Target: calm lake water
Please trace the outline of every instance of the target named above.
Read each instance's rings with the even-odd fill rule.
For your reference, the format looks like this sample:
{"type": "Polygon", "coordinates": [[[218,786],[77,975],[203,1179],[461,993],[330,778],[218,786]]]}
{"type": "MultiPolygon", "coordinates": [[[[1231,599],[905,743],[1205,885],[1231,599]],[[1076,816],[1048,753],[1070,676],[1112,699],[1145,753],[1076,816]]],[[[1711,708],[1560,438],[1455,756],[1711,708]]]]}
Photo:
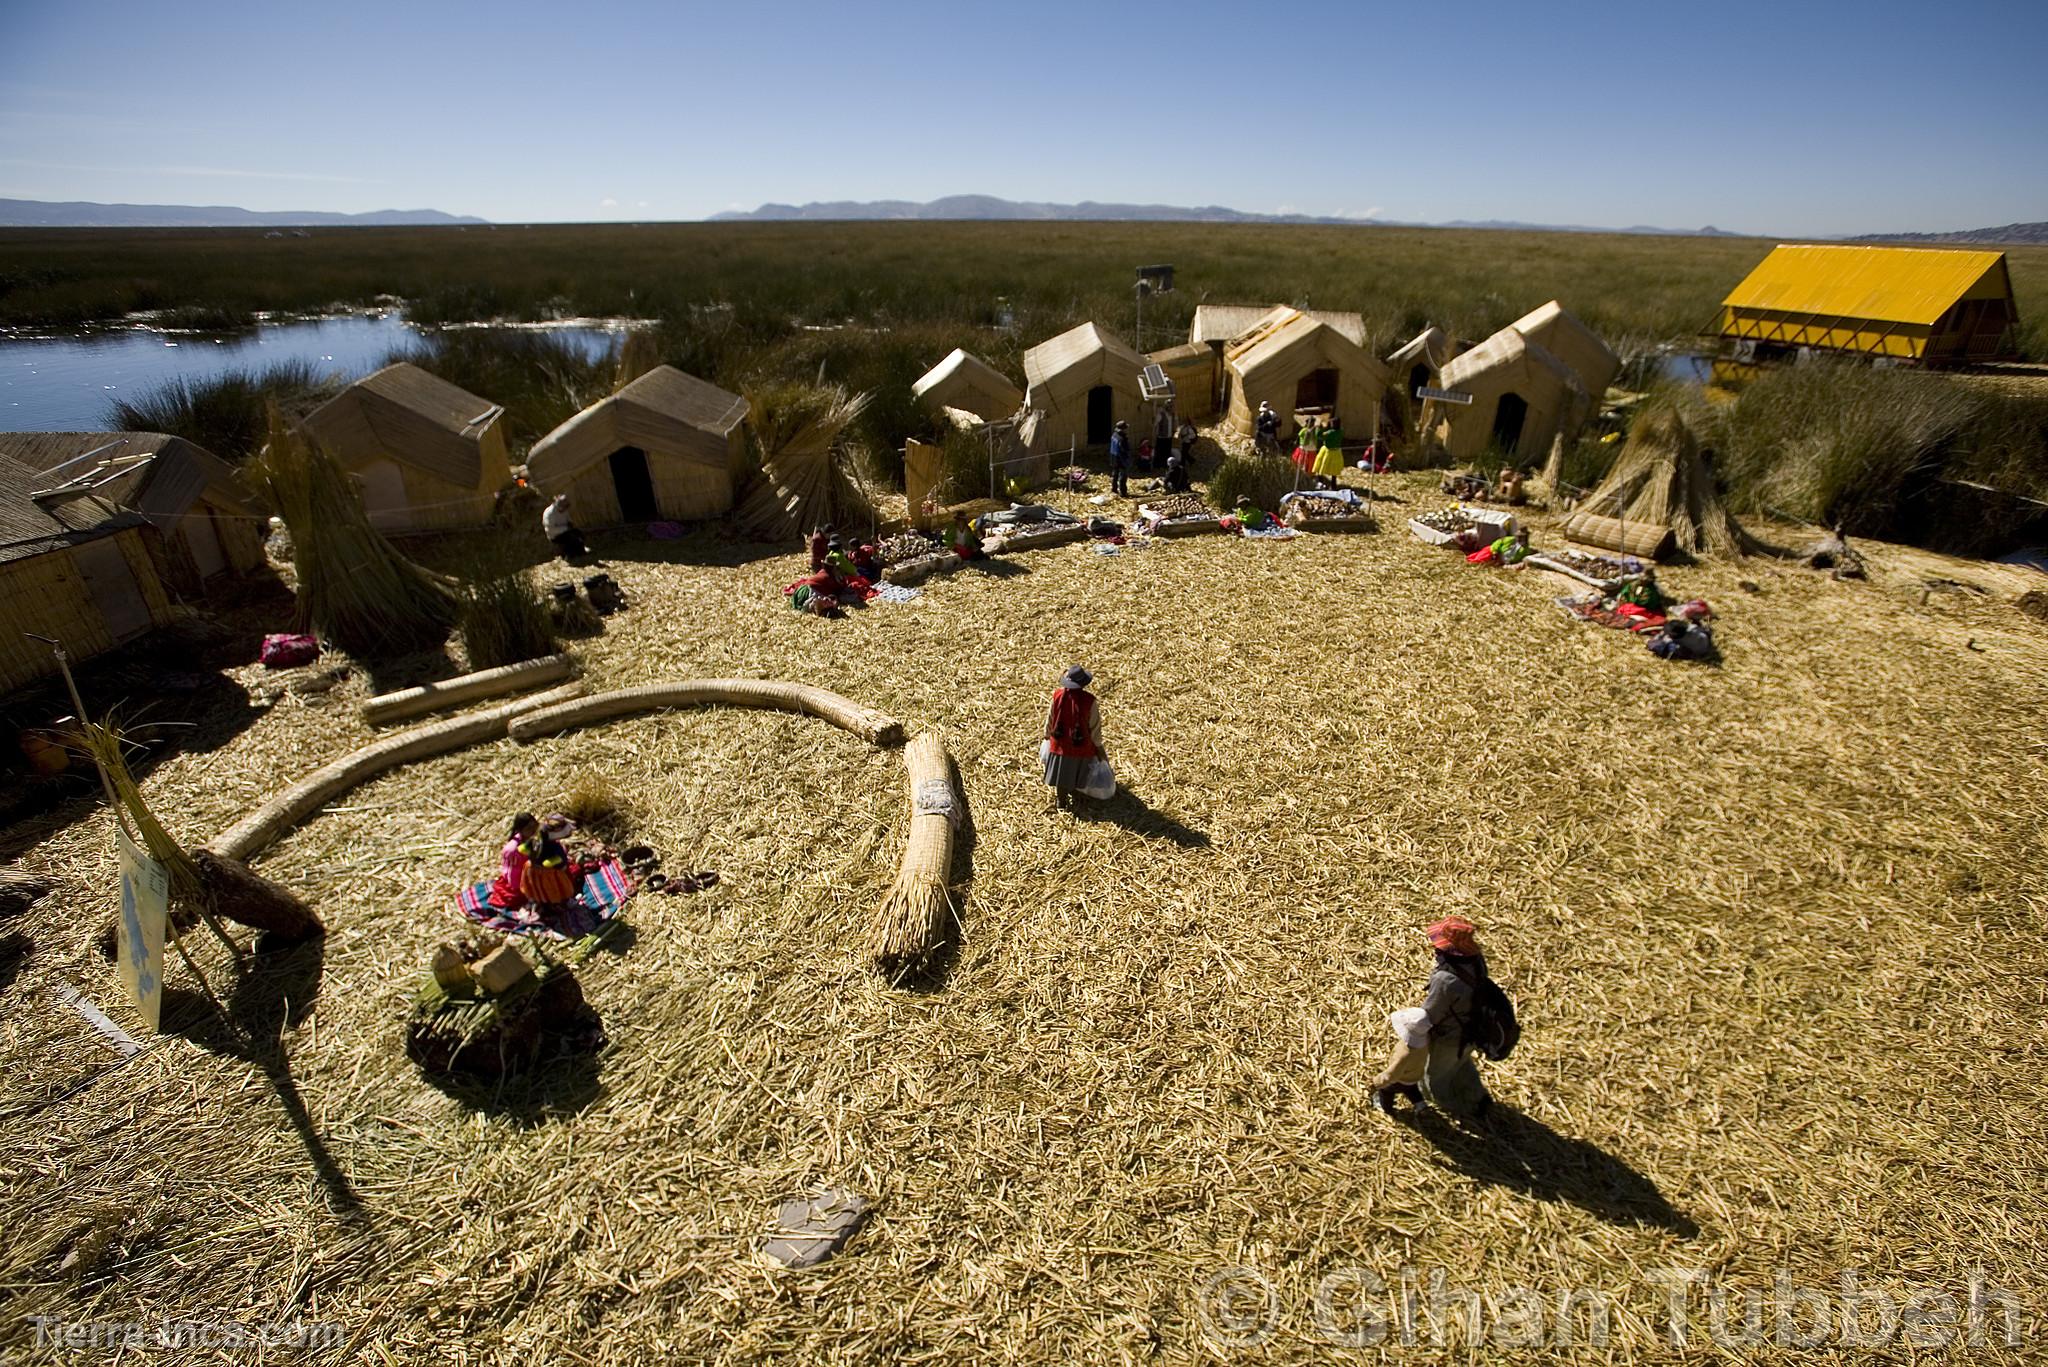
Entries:
{"type": "MultiPolygon", "coordinates": [[[[103,430],[111,424],[108,408],[114,399],[145,392],[171,378],[206,379],[230,369],[259,371],[279,361],[303,360],[353,379],[378,367],[391,350],[431,338],[396,312],[271,323],[223,336],[127,329],[85,336],[40,338],[0,337],[0,430],[35,431],[103,430]]],[[[594,359],[612,352],[623,334],[623,324],[551,326],[548,333],[570,342],[594,359]]]]}

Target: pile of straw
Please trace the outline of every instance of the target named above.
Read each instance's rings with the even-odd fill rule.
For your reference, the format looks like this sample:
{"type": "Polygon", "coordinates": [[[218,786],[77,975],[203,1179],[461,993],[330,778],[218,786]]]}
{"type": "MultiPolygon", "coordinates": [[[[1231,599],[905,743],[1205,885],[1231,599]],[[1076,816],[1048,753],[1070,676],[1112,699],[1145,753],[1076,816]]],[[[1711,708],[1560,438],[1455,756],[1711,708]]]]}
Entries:
{"type": "Polygon", "coordinates": [[[1629,526],[1668,530],[1677,549],[1689,556],[1741,556],[1759,548],[1760,543],[1743,528],[1723,502],[1710,467],[1690,421],[1676,400],[1668,398],[1644,404],[1632,424],[1626,443],[1606,479],[1577,507],[1581,517],[1614,519],[1629,526]]]}
{"type": "Polygon", "coordinates": [[[334,459],[291,427],[274,407],[269,414],[269,437],[264,449],[245,466],[246,475],[290,530],[300,616],[330,644],[357,656],[378,658],[436,646],[446,640],[459,615],[452,583],[405,558],[369,521],[356,482],[334,459]]]}
{"type": "MultiPolygon", "coordinates": [[[[594,690],[635,688],[688,669],[819,684],[945,737],[974,808],[951,963],[918,993],[891,987],[868,967],[869,934],[910,835],[898,755],[807,715],[708,707],[626,717],[520,745],[506,738],[416,762],[320,802],[259,864],[333,920],[316,982],[251,976],[310,1012],[280,1038],[304,1111],[296,1124],[252,1066],[194,1030],[124,1064],[49,992],[70,981],[133,1030],[80,929],[114,905],[104,816],[58,812],[22,859],[60,890],[5,926],[36,939],[0,1009],[0,1342],[32,1342],[31,1317],[336,1323],[339,1361],[501,1360],[1110,1363],[1328,1360],[1312,1314],[1322,1277],[1364,1267],[1400,1298],[1402,1267],[1501,1305],[1523,1287],[1614,1295],[1607,1361],[1671,1360],[1661,1269],[1700,1269],[1690,1343],[1704,1361],[1710,1288],[1739,1325],[1747,1293],[1835,1285],[1844,1267],[1885,1288],[1967,1295],[1968,1268],[2031,1308],[2048,1303],[2038,1131],[2048,1092],[2036,1027],[2048,947],[2048,795],[2039,781],[2048,672],[2041,627],[1997,595],[1921,594],[1919,576],[1987,571],[1870,542],[1871,583],[1836,584],[1789,563],[1708,561],[1663,575],[1667,589],[1715,604],[1721,667],[1673,669],[1623,635],[1565,620],[1547,576],[1481,571],[1399,535],[1182,539],[1106,557],[1087,545],[1031,553],[1008,578],[967,567],[912,605],[875,605],[825,629],[779,604],[802,555],[741,556],[711,535],[655,545],[611,568],[636,606],[580,653],[594,690]],[[479,1095],[447,1095],[403,1055],[400,1025],[436,944],[465,929],[451,892],[491,871],[509,814],[541,804],[593,771],[631,795],[635,837],[722,883],[693,897],[635,897],[611,943],[576,968],[611,1046],[479,1095]],[[1470,913],[1526,1030],[1513,1060],[1488,1070],[1498,1128],[1488,1137],[1376,1120],[1368,1089],[1431,962],[1420,927],[1448,910],[1470,913]],[[1078,659],[1103,680],[1106,741],[1126,792],[1083,818],[1050,812],[1035,749],[1058,671],[1078,659]],[[783,1198],[827,1183],[873,1195],[877,1213],[837,1260],[813,1273],[764,1272],[749,1256],[783,1198]],[[1234,1349],[1205,1330],[1199,1291],[1237,1265],[1271,1277],[1284,1314],[1270,1344],[1234,1349]],[[1929,1031],[1994,1047],[1929,1048],[1929,1031]]],[[[324,705],[279,704],[213,747],[163,759],[141,786],[184,832],[218,832],[286,781],[371,741],[352,678],[324,705]]],[[[1538,1361],[1541,1350],[1432,1348],[1426,1321],[1417,1360],[1538,1361]]],[[[1411,507],[1434,507],[1433,477],[1381,482],[1411,507]]],[[[1995,1341],[1970,1361],[2030,1361],[1995,1341]]],[[[188,935],[216,984],[217,947],[188,935]]]]}
{"type": "Polygon", "coordinates": [[[865,527],[875,523],[880,492],[854,450],[841,439],[846,429],[870,403],[869,394],[851,394],[838,385],[785,383],[757,388],[749,393],[749,429],[760,463],[760,473],[735,510],[735,523],[749,535],[765,541],[785,541],[819,525],[865,527]]]}

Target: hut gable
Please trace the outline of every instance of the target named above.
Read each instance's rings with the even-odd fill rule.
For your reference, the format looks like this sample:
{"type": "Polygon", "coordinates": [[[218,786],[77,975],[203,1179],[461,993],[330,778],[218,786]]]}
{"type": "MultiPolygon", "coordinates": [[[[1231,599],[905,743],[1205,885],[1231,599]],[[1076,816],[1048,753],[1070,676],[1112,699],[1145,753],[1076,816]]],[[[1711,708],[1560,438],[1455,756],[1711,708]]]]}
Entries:
{"type": "Polygon", "coordinates": [[[1023,358],[1027,384],[1025,406],[1044,415],[1044,420],[1031,428],[1041,446],[1033,452],[1070,442],[1077,446],[1098,446],[1108,441],[1113,422],[1129,422],[1138,431],[1152,410],[1140,394],[1139,379],[1146,362],[1136,351],[1091,321],[1029,349],[1023,358]]]}
{"type": "Polygon", "coordinates": [[[656,519],[695,520],[729,512],[733,501],[733,481],[741,462],[742,425],[749,413],[746,399],[668,365],[656,366],[615,393],[579,412],[534,445],[527,460],[528,475],[546,495],[569,495],[572,518],[588,526],[656,519]]]}
{"type": "Polygon", "coordinates": [[[384,457],[410,465],[452,486],[477,489],[485,480],[484,436],[500,422],[503,409],[411,364],[400,361],[355,382],[306,417],[304,428],[346,467],[352,467],[384,457]]]}
{"type": "Polygon", "coordinates": [[[543,488],[570,480],[624,446],[667,457],[692,461],[726,471],[731,467],[731,438],[748,413],[745,399],[666,364],[652,369],[616,393],[577,413],[535,444],[528,456],[528,472],[543,488]]]}
{"type": "Polygon", "coordinates": [[[1251,434],[1260,402],[1267,402],[1282,415],[1284,432],[1297,412],[1309,409],[1330,410],[1345,427],[1358,434],[1370,433],[1388,377],[1385,365],[1333,325],[1300,311],[1286,310],[1232,344],[1224,354],[1230,392],[1229,421],[1240,433],[1251,434]]]}
{"type": "Polygon", "coordinates": [[[1080,325],[1030,349],[1023,356],[1028,392],[1068,395],[1102,384],[1135,383],[1146,362],[1136,351],[1091,321],[1080,325]]]}
{"type": "Polygon", "coordinates": [[[1358,346],[1365,345],[1367,334],[1364,319],[1360,313],[1325,310],[1297,310],[1285,305],[1248,306],[1203,304],[1197,307],[1190,333],[1192,343],[1227,344],[1295,313],[1304,313],[1313,320],[1327,324],[1358,346]]]}
{"type": "Polygon", "coordinates": [[[1728,339],[1769,348],[1807,347],[1928,362],[1989,359],[2012,354],[2017,312],[2005,254],[1997,251],[1841,245],[1779,245],[1723,301],[1718,330],[1728,339]]]}
{"type": "Polygon", "coordinates": [[[960,409],[990,421],[1011,417],[1023,406],[1024,394],[1005,376],[988,363],[960,348],[956,348],[913,385],[913,395],[928,407],[960,409]]]}
{"type": "Polygon", "coordinates": [[[1620,370],[1620,360],[1593,331],[1563,308],[1558,301],[1552,300],[1510,325],[1512,329],[1570,367],[1587,393],[1596,399],[1603,395],[1620,370]]]}
{"type": "Polygon", "coordinates": [[[1397,374],[1406,373],[1418,364],[1426,366],[1432,374],[1439,372],[1450,358],[1451,347],[1449,339],[1441,329],[1432,325],[1386,357],[1387,366],[1397,374]]]}

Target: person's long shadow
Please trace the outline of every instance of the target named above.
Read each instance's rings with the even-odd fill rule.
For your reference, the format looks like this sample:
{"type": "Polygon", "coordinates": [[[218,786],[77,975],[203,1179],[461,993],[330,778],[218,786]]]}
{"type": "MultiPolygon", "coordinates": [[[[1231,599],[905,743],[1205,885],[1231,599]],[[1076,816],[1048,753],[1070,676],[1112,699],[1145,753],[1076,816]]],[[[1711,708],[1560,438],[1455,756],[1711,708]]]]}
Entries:
{"type": "Polygon", "coordinates": [[[1076,812],[1077,819],[1088,821],[1106,821],[1123,827],[1135,835],[1150,839],[1164,839],[1184,848],[1208,847],[1212,842],[1206,833],[1188,826],[1176,818],[1151,806],[1144,798],[1127,786],[1121,786],[1112,798],[1100,801],[1084,799],[1076,812]]]}
{"type": "Polygon", "coordinates": [[[1543,1201],[1564,1201],[1610,1223],[1656,1227],[1690,1239],[1700,1233],[1696,1222],[1671,1205],[1651,1179],[1590,1141],[1564,1136],[1524,1112],[1495,1101],[1477,1134],[1460,1128],[1430,1111],[1409,1123],[1470,1180],[1507,1187],[1543,1201]]]}
{"type": "Polygon", "coordinates": [[[319,1133],[292,1076],[282,1032],[300,1023],[311,1009],[320,989],[324,961],[324,935],[296,945],[259,952],[246,963],[225,1003],[229,1019],[223,1020],[202,993],[166,985],[162,1010],[167,1033],[177,1033],[209,1051],[248,1062],[263,1071],[283,1106],[287,1119],[305,1147],[309,1161],[336,1212],[352,1224],[366,1218],[364,1205],[319,1133]]]}

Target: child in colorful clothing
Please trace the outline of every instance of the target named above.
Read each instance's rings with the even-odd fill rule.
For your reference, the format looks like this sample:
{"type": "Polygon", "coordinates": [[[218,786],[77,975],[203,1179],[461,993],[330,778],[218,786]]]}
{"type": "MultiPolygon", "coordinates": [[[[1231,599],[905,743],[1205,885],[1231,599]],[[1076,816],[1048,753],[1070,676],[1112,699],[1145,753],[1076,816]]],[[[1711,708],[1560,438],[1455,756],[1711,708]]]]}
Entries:
{"type": "Polygon", "coordinates": [[[525,906],[528,900],[523,888],[525,875],[530,859],[529,842],[537,838],[540,828],[538,818],[532,812],[521,812],[514,817],[509,836],[502,848],[500,871],[492,882],[488,899],[491,906],[500,910],[513,911],[525,906]]]}

